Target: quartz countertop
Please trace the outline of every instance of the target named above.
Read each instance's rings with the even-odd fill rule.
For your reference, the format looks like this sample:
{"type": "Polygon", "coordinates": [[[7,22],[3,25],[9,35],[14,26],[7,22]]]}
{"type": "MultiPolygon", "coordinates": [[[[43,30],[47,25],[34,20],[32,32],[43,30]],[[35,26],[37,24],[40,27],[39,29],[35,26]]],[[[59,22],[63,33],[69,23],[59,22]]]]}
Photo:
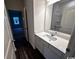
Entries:
{"type": "Polygon", "coordinates": [[[61,37],[56,36],[52,36],[58,39],[55,41],[49,41],[50,39],[46,36],[45,35],[49,33],[43,32],[39,33],[35,33],[35,35],[36,35],[45,41],[59,50],[64,53],[66,53],[66,49],[68,45],[69,41],[70,40],[67,40],[61,37]]]}

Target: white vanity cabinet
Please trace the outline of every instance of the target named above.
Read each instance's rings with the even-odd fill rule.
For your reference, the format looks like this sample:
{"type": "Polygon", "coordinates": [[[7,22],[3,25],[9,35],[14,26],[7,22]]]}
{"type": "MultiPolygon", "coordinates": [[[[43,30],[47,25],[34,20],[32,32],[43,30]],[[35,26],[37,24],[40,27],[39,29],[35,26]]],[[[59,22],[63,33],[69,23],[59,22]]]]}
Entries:
{"type": "Polygon", "coordinates": [[[63,55],[65,54],[63,53],[51,45],[47,42],[43,40],[43,39],[38,36],[35,36],[36,43],[36,47],[40,52],[46,59],[63,59],[62,56],[63,55]]]}

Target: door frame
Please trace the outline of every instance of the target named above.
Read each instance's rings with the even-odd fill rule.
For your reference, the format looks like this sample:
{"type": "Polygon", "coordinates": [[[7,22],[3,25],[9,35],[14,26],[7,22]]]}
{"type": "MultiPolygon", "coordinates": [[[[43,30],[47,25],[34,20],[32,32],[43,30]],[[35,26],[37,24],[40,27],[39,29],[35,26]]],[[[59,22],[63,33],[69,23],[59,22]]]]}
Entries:
{"type": "Polygon", "coordinates": [[[29,43],[29,35],[28,24],[27,13],[27,11],[25,7],[24,8],[24,19],[23,17],[24,23],[24,27],[25,31],[26,39],[29,43]]]}

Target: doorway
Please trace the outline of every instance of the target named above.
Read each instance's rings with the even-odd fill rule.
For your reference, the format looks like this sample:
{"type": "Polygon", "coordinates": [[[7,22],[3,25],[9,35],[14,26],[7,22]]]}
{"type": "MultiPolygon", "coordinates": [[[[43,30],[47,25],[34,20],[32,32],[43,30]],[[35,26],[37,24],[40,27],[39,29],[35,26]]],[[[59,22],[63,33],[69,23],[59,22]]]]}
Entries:
{"type": "Polygon", "coordinates": [[[13,36],[14,40],[14,43],[16,48],[20,47],[24,45],[24,43],[26,43],[25,31],[23,22],[22,13],[21,11],[13,10],[8,10],[8,12],[10,20],[9,19],[10,23],[10,24],[13,36]]]}

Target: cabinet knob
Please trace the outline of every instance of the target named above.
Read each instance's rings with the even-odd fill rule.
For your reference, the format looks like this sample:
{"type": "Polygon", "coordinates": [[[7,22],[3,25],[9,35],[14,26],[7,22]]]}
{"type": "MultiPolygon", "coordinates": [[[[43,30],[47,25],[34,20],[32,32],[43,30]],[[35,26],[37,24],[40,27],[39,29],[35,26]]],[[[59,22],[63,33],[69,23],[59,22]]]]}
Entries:
{"type": "Polygon", "coordinates": [[[68,48],[65,50],[68,52],[70,52],[70,49],[68,48]]]}

